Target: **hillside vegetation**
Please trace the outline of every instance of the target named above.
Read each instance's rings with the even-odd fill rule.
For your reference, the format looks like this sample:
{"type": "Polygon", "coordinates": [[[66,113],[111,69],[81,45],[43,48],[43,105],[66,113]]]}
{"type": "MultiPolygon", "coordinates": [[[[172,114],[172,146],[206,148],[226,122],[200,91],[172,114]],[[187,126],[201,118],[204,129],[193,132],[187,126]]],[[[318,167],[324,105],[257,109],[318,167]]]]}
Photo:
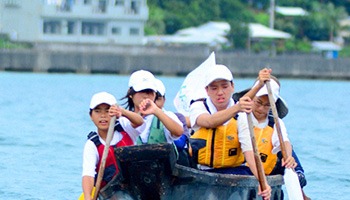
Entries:
{"type": "MultiPolygon", "coordinates": [[[[231,26],[231,30],[227,37],[231,44],[230,48],[237,49],[246,49],[248,36],[247,24],[251,22],[256,22],[269,26],[269,16],[270,0],[208,0],[204,1],[200,0],[148,0],[148,5],[150,10],[149,19],[146,25],[145,30],[146,35],[168,34],[172,34],[181,29],[200,25],[210,21],[227,21],[231,26]]],[[[288,40],[281,46],[276,47],[277,51],[299,51],[306,52],[310,50],[311,46],[311,41],[322,40],[333,41],[338,35],[341,28],[338,21],[346,18],[350,12],[350,1],[338,0],[275,0],[276,6],[287,6],[300,7],[304,9],[308,12],[307,16],[291,18],[276,14],[273,28],[287,32],[293,35],[292,39],[288,40]]],[[[263,50],[268,47],[272,41],[266,40],[253,45],[252,50],[259,51],[263,50]]]]}

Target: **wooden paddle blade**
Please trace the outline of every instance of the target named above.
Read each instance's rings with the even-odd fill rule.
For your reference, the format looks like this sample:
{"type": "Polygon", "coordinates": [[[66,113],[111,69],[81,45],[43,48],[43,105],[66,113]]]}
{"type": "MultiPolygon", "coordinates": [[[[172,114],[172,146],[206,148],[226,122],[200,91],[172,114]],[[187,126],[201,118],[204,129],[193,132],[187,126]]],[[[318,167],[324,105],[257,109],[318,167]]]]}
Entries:
{"type": "Polygon", "coordinates": [[[296,173],[291,168],[287,168],[285,169],[284,178],[285,186],[290,200],[302,200],[304,199],[302,193],[301,187],[300,186],[298,177],[296,173]]]}

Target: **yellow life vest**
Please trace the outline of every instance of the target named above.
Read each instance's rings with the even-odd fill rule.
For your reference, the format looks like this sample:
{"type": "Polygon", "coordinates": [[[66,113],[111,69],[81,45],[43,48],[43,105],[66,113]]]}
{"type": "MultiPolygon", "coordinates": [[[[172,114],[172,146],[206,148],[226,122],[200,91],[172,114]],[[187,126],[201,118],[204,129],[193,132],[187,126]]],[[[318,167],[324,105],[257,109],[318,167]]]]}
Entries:
{"type": "Polygon", "coordinates": [[[216,168],[227,168],[240,166],[244,161],[244,157],[240,145],[238,138],[237,127],[237,118],[232,118],[227,125],[222,125],[216,128],[210,129],[205,128],[201,128],[193,134],[189,140],[189,150],[190,154],[197,163],[211,167],[216,168]]]}
{"type": "Polygon", "coordinates": [[[273,154],[272,151],[273,147],[272,142],[272,136],[274,129],[273,130],[274,123],[273,118],[269,117],[269,124],[265,128],[261,129],[257,127],[254,127],[255,136],[259,153],[264,169],[266,175],[269,175],[273,170],[274,169],[277,162],[277,154],[273,154]]]}

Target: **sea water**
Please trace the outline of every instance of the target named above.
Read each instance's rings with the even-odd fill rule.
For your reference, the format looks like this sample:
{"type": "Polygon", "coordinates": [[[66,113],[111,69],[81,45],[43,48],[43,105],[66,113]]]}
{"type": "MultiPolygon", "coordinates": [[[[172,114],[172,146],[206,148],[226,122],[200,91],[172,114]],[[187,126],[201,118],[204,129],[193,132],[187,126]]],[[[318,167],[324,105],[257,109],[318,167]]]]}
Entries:
{"type": "MultiPolygon", "coordinates": [[[[19,200],[73,200],[78,198],[82,191],[81,187],[82,155],[87,133],[96,129],[89,116],[89,102],[94,93],[105,91],[109,92],[116,96],[121,105],[124,101],[119,100],[126,95],[129,76],[113,75],[46,74],[26,73],[14,73],[0,72],[0,199],[19,200]]],[[[341,81],[281,79],[281,95],[289,105],[289,114],[283,119],[288,129],[289,138],[304,168],[308,183],[304,190],[307,195],[313,199],[350,199],[350,161],[349,157],[350,147],[349,131],[350,127],[350,119],[349,115],[350,107],[350,82],[341,81]]],[[[166,87],[166,110],[175,111],[173,100],[185,77],[170,77],[160,76],[166,87]]],[[[253,79],[235,79],[235,90],[239,91],[249,87],[253,84],[253,79]]]]}

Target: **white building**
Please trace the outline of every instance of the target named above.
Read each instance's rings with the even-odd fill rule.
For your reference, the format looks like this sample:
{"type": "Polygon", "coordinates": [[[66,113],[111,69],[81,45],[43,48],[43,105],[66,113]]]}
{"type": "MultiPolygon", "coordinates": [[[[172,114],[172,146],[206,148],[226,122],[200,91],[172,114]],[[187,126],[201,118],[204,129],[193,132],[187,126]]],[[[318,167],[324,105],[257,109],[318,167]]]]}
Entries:
{"type": "Polygon", "coordinates": [[[148,17],[148,13],[147,0],[0,0],[0,32],[9,35],[12,40],[27,42],[56,42],[79,43],[100,43],[133,45],[138,44],[142,44],[144,33],[144,25],[148,17]]]}
{"type": "Polygon", "coordinates": [[[148,36],[146,37],[148,44],[164,45],[169,44],[176,44],[185,45],[189,44],[191,45],[195,44],[204,45],[211,47],[220,46],[224,44],[228,44],[228,40],[225,36],[229,33],[230,29],[229,23],[225,22],[214,22],[212,21],[197,27],[192,27],[179,30],[173,35],[160,35],[148,36]]]}

